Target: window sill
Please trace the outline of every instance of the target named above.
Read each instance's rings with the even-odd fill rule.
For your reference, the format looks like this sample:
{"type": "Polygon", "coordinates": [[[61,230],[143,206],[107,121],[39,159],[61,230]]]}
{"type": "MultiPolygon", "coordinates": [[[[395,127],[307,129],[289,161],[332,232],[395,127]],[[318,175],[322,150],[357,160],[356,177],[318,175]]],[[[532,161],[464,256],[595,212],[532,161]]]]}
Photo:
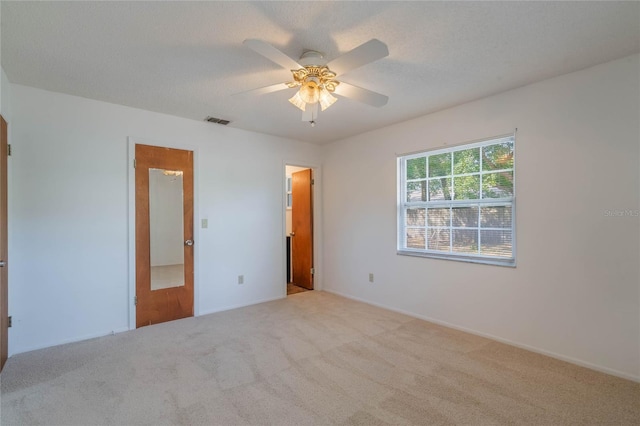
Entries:
{"type": "Polygon", "coordinates": [[[463,262],[483,264],[506,267],[516,267],[516,263],[515,259],[508,259],[488,258],[472,256],[445,254],[433,253],[429,252],[406,250],[397,250],[397,255],[418,257],[438,259],[444,260],[459,261],[463,262]]]}

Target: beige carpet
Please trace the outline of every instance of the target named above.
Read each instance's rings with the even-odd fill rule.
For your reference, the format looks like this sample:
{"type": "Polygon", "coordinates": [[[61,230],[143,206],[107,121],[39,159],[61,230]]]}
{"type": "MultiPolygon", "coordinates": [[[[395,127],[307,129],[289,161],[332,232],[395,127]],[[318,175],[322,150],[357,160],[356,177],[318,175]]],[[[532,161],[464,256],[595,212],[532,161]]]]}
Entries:
{"type": "Polygon", "coordinates": [[[287,425],[341,425],[464,424],[473,425],[512,424],[550,425],[585,424],[615,425],[640,423],[640,385],[481,338],[322,292],[314,291],[294,295],[285,299],[236,310],[147,327],[127,333],[11,356],[1,376],[1,425],[26,424],[67,425],[193,424],[224,425],[256,424],[287,425]]]}

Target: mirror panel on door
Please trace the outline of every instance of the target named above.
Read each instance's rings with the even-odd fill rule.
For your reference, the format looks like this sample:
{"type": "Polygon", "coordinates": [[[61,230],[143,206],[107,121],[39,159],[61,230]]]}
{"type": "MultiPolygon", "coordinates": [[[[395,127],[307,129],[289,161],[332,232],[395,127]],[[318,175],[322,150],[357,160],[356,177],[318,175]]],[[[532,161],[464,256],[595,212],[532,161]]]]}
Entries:
{"type": "Polygon", "coordinates": [[[183,171],[149,168],[149,217],[150,239],[150,279],[151,290],[157,290],[184,286],[184,251],[183,190],[183,171]]]}

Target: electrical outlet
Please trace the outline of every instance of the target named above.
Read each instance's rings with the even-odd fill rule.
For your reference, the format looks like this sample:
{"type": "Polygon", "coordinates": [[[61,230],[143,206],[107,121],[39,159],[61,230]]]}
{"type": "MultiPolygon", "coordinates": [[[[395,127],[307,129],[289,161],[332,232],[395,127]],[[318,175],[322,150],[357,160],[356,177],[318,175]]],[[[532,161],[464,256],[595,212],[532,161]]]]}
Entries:
{"type": "Polygon", "coordinates": [[[238,283],[239,285],[244,284],[244,275],[239,275],[238,278],[238,283]]]}
{"type": "Polygon", "coordinates": [[[374,275],[373,273],[369,273],[369,282],[372,283],[374,282],[374,275]]]}

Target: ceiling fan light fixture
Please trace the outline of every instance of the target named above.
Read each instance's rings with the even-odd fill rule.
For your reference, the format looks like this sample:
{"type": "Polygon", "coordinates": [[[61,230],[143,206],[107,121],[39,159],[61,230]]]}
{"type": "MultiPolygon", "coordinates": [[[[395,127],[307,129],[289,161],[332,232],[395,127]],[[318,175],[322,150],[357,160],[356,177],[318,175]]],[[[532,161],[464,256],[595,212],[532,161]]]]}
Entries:
{"type": "Polygon", "coordinates": [[[319,101],[320,95],[320,89],[317,82],[313,79],[308,79],[301,87],[299,91],[300,96],[302,100],[308,104],[313,104],[319,101]]]}
{"type": "Polygon", "coordinates": [[[323,111],[332,105],[337,101],[337,98],[331,95],[331,94],[327,89],[323,88],[320,92],[319,101],[321,106],[321,110],[323,111]]]}
{"type": "Polygon", "coordinates": [[[305,102],[302,98],[299,91],[295,91],[297,92],[289,99],[289,102],[298,108],[303,111],[305,111],[306,107],[306,103],[305,102]]]}
{"type": "Polygon", "coordinates": [[[388,97],[381,94],[336,80],[337,77],[369,63],[383,58],[389,55],[388,47],[382,42],[376,39],[372,39],[327,63],[321,52],[306,50],[297,62],[283,52],[264,41],[256,39],[247,39],[243,43],[254,51],[282,67],[291,71],[293,81],[277,84],[254,90],[257,93],[269,93],[287,88],[291,89],[296,88],[296,92],[288,101],[304,112],[301,120],[314,124],[320,106],[323,112],[338,100],[332,95],[338,87],[345,87],[339,94],[372,106],[381,107],[387,104],[388,97]]]}
{"type": "Polygon", "coordinates": [[[303,68],[295,70],[291,70],[294,80],[293,82],[286,83],[289,88],[299,87],[298,92],[289,101],[305,112],[306,106],[302,106],[301,103],[314,106],[319,103],[322,111],[331,106],[338,99],[330,95],[341,82],[335,80],[336,74],[330,70],[327,66],[308,65],[303,68]]]}

